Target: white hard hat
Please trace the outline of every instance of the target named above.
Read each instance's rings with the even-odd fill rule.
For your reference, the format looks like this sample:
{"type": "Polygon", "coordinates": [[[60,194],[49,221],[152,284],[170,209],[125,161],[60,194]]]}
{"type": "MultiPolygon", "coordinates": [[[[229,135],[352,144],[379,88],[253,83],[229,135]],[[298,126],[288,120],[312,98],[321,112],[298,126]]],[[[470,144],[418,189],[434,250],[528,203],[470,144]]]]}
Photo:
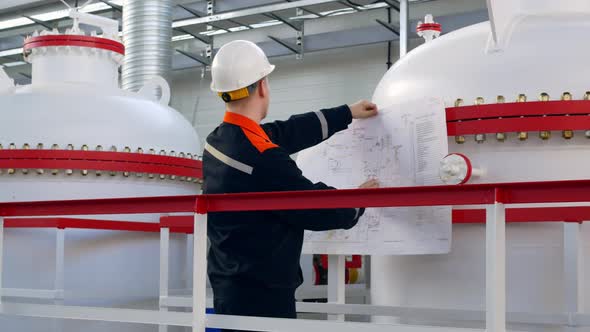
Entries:
{"type": "Polygon", "coordinates": [[[212,63],[211,68],[212,77],[211,90],[219,93],[233,91],[248,87],[267,76],[274,70],[275,66],[270,64],[263,50],[254,43],[244,40],[237,40],[228,43],[221,47],[217,53],[212,63]]]}

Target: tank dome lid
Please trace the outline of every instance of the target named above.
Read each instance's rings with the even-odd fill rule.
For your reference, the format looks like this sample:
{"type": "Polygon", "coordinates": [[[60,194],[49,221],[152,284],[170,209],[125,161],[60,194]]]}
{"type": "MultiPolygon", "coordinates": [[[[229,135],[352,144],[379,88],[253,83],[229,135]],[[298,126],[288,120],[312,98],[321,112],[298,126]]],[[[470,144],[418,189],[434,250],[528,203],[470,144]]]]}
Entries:
{"type": "Polygon", "coordinates": [[[114,40],[100,37],[80,35],[63,35],[59,34],[55,35],[46,35],[42,36],[30,37],[25,40],[23,49],[25,54],[30,53],[31,50],[35,48],[57,46],[66,46],[83,47],[107,50],[115,52],[124,55],[125,53],[125,48],[123,44],[114,40]]]}
{"type": "Polygon", "coordinates": [[[33,64],[32,85],[51,85],[59,82],[68,84],[75,83],[91,84],[101,86],[105,88],[116,88],[118,84],[118,67],[122,64],[125,53],[125,45],[119,40],[118,21],[95,15],[80,13],[76,9],[72,9],[69,14],[73,21],[73,26],[62,33],[56,29],[37,32],[25,39],[23,48],[25,60],[33,64]],[[100,37],[95,30],[88,33],[80,29],[80,23],[93,27],[103,32],[100,37]]]}

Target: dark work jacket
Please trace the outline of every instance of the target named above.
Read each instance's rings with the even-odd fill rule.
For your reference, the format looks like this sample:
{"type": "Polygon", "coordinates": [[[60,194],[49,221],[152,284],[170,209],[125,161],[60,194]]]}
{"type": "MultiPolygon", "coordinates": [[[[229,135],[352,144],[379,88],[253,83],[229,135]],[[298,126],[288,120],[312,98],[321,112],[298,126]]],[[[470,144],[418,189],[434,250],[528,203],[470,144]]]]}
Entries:
{"type": "MultiPolygon", "coordinates": [[[[248,118],[231,112],[226,113],[224,122],[208,136],[203,158],[204,178],[203,193],[208,194],[285,191],[334,189],[322,183],[313,183],[304,176],[290,155],[319,143],[337,132],[347,128],[353,119],[348,105],[334,108],[292,116],[287,120],[259,125],[248,118]]],[[[212,213],[208,214],[208,235],[210,242],[208,257],[208,274],[216,296],[237,291],[241,288],[296,289],[303,281],[299,262],[305,230],[320,231],[336,229],[349,229],[355,226],[364,209],[323,209],[318,210],[236,212],[212,213]]]]}

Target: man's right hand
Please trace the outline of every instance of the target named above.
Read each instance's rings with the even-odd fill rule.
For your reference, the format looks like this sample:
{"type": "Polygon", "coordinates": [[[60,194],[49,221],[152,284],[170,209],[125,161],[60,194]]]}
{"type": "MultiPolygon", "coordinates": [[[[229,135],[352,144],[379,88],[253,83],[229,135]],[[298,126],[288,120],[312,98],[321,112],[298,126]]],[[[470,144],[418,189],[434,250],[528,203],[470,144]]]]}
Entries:
{"type": "Polygon", "coordinates": [[[359,186],[359,189],[379,188],[380,187],[379,183],[377,179],[371,179],[367,181],[359,186]]]}
{"type": "Polygon", "coordinates": [[[353,119],[363,119],[372,117],[377,115],[378,111],[377,105],[366,100],[362,100],[350,105],[349,106],[353,119]]]}

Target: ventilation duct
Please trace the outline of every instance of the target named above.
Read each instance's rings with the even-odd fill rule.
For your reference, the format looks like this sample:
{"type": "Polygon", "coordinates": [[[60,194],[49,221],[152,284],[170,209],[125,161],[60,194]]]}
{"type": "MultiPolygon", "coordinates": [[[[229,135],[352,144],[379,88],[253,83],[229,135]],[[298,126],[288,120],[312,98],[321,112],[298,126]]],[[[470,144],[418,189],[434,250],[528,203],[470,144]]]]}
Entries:
{"type": "Polygon", "coordinates": [[[155,76],[167,77],[171,69],[172,50],[171,46],[172,28],[172,0],[125,0],[123,8],[123,38],[126,49],[126,54],[122,72],[122,88],[126,90],[137,91],[148,81],[155,76]]]}

